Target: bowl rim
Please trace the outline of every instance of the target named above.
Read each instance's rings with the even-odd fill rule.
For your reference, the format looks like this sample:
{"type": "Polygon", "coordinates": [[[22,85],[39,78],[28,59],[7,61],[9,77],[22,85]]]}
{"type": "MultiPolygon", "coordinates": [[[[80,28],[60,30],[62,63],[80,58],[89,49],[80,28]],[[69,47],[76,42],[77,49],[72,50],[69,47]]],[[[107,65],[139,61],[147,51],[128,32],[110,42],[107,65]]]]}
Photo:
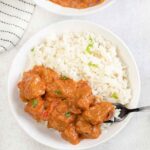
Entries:
{"type": "Polygon", "coordinates": [[[46,2],[46,0],[44,3],[39,0],[34,0],[34,1],[39,7],[44,9],[55,14],[63,16],[84,16],[96,13],[103,10],[104,9],[110,6],[118,0],[112,0],[110,1],[106,0],[106,2],[104,2],[101,4],[100,4],[90,7],[82,9],[73,8],[65,7],[64,7],[60,5],[50,1],[46,2]],[[59,11],[57,10],[58,8],[59,10],[59,11]],[[79,11],[81,12],[76,12],[79,11]],[[51,5],[53,6],[50,6],[51,5]]]}
{"type": "MultiPolygon", "coordinates": [[[[27,46],[29,42],[35,38],[41,33],[45,30],[47,30],[52,27],[51,26],[63,23],[76,22],[80,23],[81,22],[88,23],[86,24],[91,24],[100,28],[113,36],[118,42],[122,44],[125,49],[126,49],[128,54],[129,54],[135,69],[137,77],[137,82],[138,80],[137,87],[137,92],[138,90],[135,100],[136,100],[134,105],[137,106],[139,102],[139,98],[141,93],[141,83],[139,71],[135,60],[130,50],[122,39],[120,39],[120,37],[108,29],[96,23],[90,22],[92,21],[82,20],[75,19],[71,19],[69,20],[59,21],[51,24],[46,27],[42,29],[32,36],[31,37],[29,40],[25,41],[23,45],[21,46],[20,50],[27,46]]],[[[8,98],[8,102],[12,113],[16,121],[19,125],[25,132],[27,135],[31,137],[36,141],[41,144],[55,149],[68,150],[70,149],[68,148],[64,148],[57,146],[53,146],[55,145],[50,146],[50,145],[38,140],[38,138],[37,138],[31,134],[30,135],[24,126],[22,126],[21,122],[18,117],[14,110],[13,103],[12,105],[10,93],[9,86],[11,82],[10,83],[10,78],[12,67],[14,64],[16,59],[20,53],[22,51],[18,51],[14,59],[13,60],[12,64],[11,64],[8,76],[7,88],[8,98]]],[[[83,148],[74,148],[71,150],[80,150],[87,149],[98,146],[99,145],[106,142],[111,139],[115,136],[127,125],[131,118],[132,118],[133,114],[131,114],[124,120],[124,124],[113,134],[106,139],[100,142],[98,142],[92,145],[88,145],[83,148]]]]}

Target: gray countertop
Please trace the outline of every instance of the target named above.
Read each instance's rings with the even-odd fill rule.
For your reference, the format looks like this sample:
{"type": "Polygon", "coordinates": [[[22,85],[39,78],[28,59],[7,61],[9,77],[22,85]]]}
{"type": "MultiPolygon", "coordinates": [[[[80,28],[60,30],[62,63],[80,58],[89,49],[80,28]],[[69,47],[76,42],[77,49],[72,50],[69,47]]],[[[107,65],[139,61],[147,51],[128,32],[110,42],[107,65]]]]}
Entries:
{"type": "MultiPolygon", "coordinates": [[[[142,83],[140,101],[139,105],[150,105],[150,96],[149,98],[150,90],[150,0],[117,0],[117,2],[108,8],[95,14],[83,17],[64,17],[55,15],[45,11],[37,7],[31,22],[23,38],[16,48],[15,48],[10,51],[0,55],[0,150],[50,150],[51,148],[46,147],[38,143],[29,137],[19,126],[15,120],[11,112],[8,104],[7,95],[7,78],[11,63],[14,57],[19,50],[23,43],[29,39],[33,35],[38,31],[44,27],[52,23],[60,20],[69,19],[84,19],[92,21],[101,25],[111,30],[123,39],[128,46],[132,52],[134,56],[138,66],[140,72],[141,82],[142,83]]],[[[115,150],[119,149],[124,150],[150,150],[150,113],[143,113],[134,115],[134,116],[126,127],[117,135],[106,143],[102,144],[96,147],[92,149],[107,150],[115,150]]]]}

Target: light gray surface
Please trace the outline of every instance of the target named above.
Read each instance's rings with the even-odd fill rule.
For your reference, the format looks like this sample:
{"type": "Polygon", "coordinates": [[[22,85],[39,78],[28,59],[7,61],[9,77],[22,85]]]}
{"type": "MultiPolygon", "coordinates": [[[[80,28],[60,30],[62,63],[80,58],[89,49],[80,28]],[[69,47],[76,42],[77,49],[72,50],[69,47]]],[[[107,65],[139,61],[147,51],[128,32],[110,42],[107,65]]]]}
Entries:
{"type": "MultiPolygon", "coordinates": [[[[135,58],[139,68],[142,84],[140,101],[139,105],[150,105],[150,96],[149,98],[150,90],[150,0],[117,0],[118,2],[114,4],[109,8],[105,9],[105,10],[93,15],[77,18],[80,19],[87,19],[102,25],[108,28],[114,32],[118,35],[124,40],[131,50],[135,58]]],[[[17,47],[14,49],[1,55],[0,56],[0,150],[51,150],[51,148],[46,147],[38,143],[29,137],[19,126],[16,122],[9,108],[7,98],[7,77],[10,66],[14,57],[19,50],[23,43],[27,40],[35,33],[39,30],[48,25],[56,21],[67,19],[72,19],[68,18],[54,15],[38,8],[37,8],[30,25],[24,37],[17,47]]],[[[119,149],[124,150],[150,150],[150,113],[143,113],[135,115],[133,119],[129,123],[119,134],[109,141],[92,149],[107,150],[115,150],[119,149]]]]}

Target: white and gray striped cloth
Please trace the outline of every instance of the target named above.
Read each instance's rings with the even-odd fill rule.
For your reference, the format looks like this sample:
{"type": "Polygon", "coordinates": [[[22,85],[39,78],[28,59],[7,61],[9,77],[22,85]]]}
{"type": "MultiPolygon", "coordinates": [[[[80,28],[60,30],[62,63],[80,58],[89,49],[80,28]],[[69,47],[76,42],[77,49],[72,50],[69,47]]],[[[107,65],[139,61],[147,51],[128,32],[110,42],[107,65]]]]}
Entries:
{"type": "Polygon", "coordinates": [[[0,53],[8,50],[16,45],[22,37],[28,25],[33,13],[35,6],[35,4],[31,1],[33,0],[0,0],[0,53]]]}

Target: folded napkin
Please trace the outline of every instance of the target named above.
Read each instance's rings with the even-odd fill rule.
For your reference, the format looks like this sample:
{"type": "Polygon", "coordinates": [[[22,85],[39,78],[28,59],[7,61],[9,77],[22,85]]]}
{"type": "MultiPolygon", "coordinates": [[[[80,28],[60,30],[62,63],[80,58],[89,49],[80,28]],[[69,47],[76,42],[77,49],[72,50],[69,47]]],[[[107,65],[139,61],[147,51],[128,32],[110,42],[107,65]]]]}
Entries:
{"type": "Polygon", "coordinates": [[[8,50],[16,45],[22,37],[29,23],[33,13],[35,6],[35,4],[31,1],[33,0],[0,0],[0,53],[8,50]]]}

